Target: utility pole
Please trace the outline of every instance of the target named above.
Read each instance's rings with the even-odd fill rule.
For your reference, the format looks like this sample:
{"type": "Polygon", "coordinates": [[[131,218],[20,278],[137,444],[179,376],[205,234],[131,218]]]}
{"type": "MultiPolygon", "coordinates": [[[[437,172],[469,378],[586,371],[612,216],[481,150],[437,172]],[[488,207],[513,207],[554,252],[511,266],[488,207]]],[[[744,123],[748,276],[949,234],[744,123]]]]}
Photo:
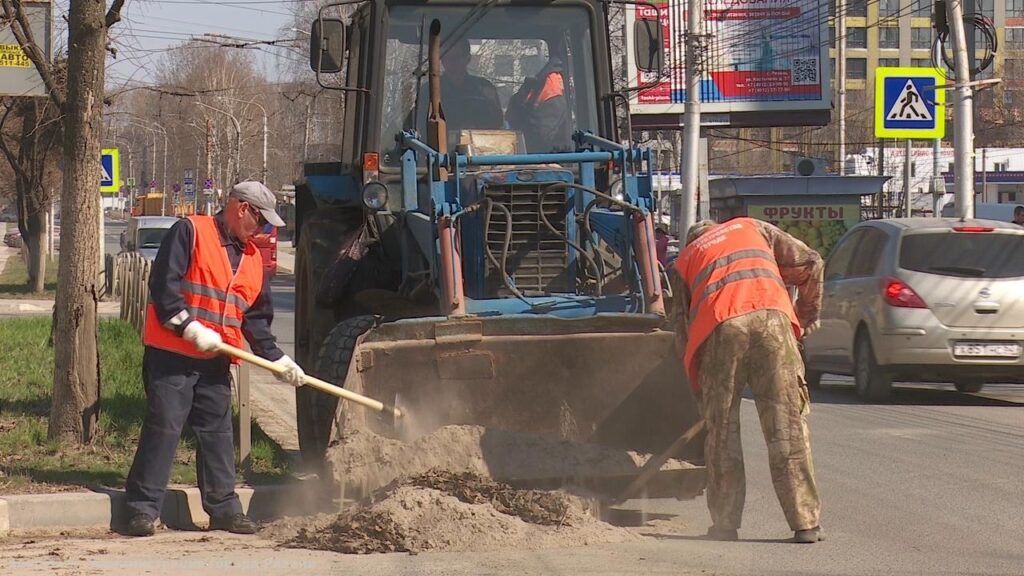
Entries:
{"type": "Polygon", "coordinates": [[[206,178],[213,180],[212,168],[213,158],[214,135],[213,128],[213,120],[207,117],[206,124],[206,178]]]}
{"type": "Polygon", "coordinates": [[[847,31],[846,24],[846,0],[836,0],[836,61],[837,101],[839,152],[839,175],[845,175],[846,137],[846,79],[847,75],[846,66],[847,31]]]}
{"type": "Polygon", "coordinates": [[[982,174],[982,202],[988,201],[987,196],[987,149],[982,147],[982,162],[981,166],[982,174]]]}
{"type": "MultiPolygon", "coordinates": [[[[879,138],[876,164],[878,176],[885,176],[885,148],[884,139],[879,138]]],[[[884,190],[879,190],[877,197],[877,218],[884,218],[884,190]]]]}
{"type": "Polygon", "coordinates": [[[943,195],[938,184],[941,177],[940,157],[941,151],[941,141],[938,139],[933,139],[933,157],[932,176],[930,184],[930,191],[933,197],[933,217],[937,218],[941,217],[942,203],[942,199],[943,195]]]}
{"type": "Polygon", "coordinates": [[[699,155],[701,114],[700,91],[702,72],[700,66],[703,50],[703,2],[699,0],[687,0],[687,24],[685,36],[686,44],[685,60],[686,92],[682,174],[683,184],[679,233],[684,242],[689,229],[696,223],[696,213],[699,184],[699,155]]]}
{"type": "Polygon", "coordinates": [[[913,171],[912,170],[912,141],[908,138],[905,142],[905,153],[903,179],[903,215],[906,219],[912,216],[911,180],[913,171]]]}
{"type": "Polygon", "coordinates": [[[955,202],[958,218],[974,218],[974,157],[973,134],[973,97],[970,83],[970,71],[965,29],[963,0],[950,0],[947,5],[950,30],[953,42],[955,68],[954,107],[954,144],[955,202]]]}

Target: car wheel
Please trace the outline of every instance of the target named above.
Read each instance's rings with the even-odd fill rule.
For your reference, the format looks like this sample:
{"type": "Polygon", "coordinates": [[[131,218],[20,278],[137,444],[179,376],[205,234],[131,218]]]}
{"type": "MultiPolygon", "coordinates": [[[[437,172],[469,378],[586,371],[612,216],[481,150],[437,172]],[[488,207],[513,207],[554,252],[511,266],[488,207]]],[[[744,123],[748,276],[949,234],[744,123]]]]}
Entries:
{"type": "Polygon", "coordinates": [[[954,383],[956,390],[962,393],[976,393],[981,391],[984,386],[984,382],[971,380],[962,380],[954,383]]]}
{"type": "Polygon", "coordinates": [[[857,393],[862,398],[869,401],[881,401],[890,397],[892,381],[891,375],[882,367],[878,365],[867,331],[861,331],[857,336],[855,348],[854,375],[857,393]]]}
{"type": "Polygon", "coordinates": [[[811,370],[807,369],[805,372],[805,382],[809,388],[816,389],[820,387],[820,384],[823,373],[819,371],[811,370]]]}

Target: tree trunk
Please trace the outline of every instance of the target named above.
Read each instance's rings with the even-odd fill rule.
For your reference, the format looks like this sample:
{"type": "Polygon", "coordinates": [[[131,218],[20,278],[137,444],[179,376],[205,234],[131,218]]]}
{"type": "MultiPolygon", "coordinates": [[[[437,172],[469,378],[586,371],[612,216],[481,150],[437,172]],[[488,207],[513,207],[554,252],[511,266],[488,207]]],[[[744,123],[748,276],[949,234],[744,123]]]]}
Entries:
{"type": "Polygon", "coordinates": [[[48,438],[72,444],[87,443],[94,437],[100,408],[100,378],[97,339],[97,302],[100,294],[98,253],[101,249],[98,232],[100,212],[100,196],[96,187],[100,177],[100,164],[106,45],[105,2],[94,0],[71,0],[68,19],[69,36],[68,82],[64,124],[64,149],[65,168],[61,200],[62,210],[62,248],[55,310],[54,349],[55,359],[54,386],[48,432],[48,438]]]}
{"type": "Polygon", "coordinates": [[[31,291],[36,293],[44,291],[45,274],[44,237],[46,214],[46,205],[49,201],[42,186],[43,172],[46,155],[40,122],[45,121],[37,98],[20,102],[22,125],[17,160],[21,170],[15,172],[15,184],[19,214],[18,227],[23,239],[27,256],[28,286],[31,291]]]}

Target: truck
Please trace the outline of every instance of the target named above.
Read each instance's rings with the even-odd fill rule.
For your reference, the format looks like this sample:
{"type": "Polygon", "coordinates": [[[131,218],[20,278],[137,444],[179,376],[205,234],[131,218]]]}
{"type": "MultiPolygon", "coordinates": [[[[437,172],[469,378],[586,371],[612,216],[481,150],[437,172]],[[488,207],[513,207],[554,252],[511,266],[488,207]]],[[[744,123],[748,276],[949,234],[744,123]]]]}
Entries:
{"type": "MultiPolygon", "coordinates": [[[[699,419],[672,329],[670,284],[655,255],[651,151],[632,145],[619,120],[628,117],[628,94],[613,85],[609,31],[610,3],[593,0],[508,1],[346,0],[322,7],[311,29],[310,64],[319,85],[344,94],[342,157],[336,162],[308,163],[296,185],[296,292],[295,343],[297,360],[320,377],[371,397],[398,401],[423,432],[447,424],[467,424],[532,433],[650,453],[662,452],[699,419]],[[459,106],[445,107],[446,98],[467,96],[444,89],[441,58],[467,44],[476,68],[491,78],[472,81],[492,103],[496,90],[504,117],[498,126],[474,126],[459,106]],[[565,136],[540,144],[512,120],[509,109],[531,76],[564,105],[565,136]]],[[[355,427],[394,437],[395,420],[344,403],[315,389],[296,389],[299,442],[304,461],[313,469],[321,465],[329,443],[355,427]]],[[[659,76],[664,38],[654,20],[637,24],[637,62],[659,76]]],[[[676,456],[696,461],[702,457],[702,441],[691,442],[676,456]]]]}

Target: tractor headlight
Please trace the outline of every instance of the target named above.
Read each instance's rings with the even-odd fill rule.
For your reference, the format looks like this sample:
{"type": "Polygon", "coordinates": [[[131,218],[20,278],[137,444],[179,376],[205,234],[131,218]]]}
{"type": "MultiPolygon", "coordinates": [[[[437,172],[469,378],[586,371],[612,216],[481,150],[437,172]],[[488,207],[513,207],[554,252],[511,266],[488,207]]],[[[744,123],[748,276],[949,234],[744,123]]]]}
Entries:
{"type": "Polygon", "coordinates": [[[362,190],[362,201],[365,206],[372,210],[382,210],[387,207],[388,197],[388,191],[386,186],[379,182],[370,182],[365,184],[362,190]]]}

